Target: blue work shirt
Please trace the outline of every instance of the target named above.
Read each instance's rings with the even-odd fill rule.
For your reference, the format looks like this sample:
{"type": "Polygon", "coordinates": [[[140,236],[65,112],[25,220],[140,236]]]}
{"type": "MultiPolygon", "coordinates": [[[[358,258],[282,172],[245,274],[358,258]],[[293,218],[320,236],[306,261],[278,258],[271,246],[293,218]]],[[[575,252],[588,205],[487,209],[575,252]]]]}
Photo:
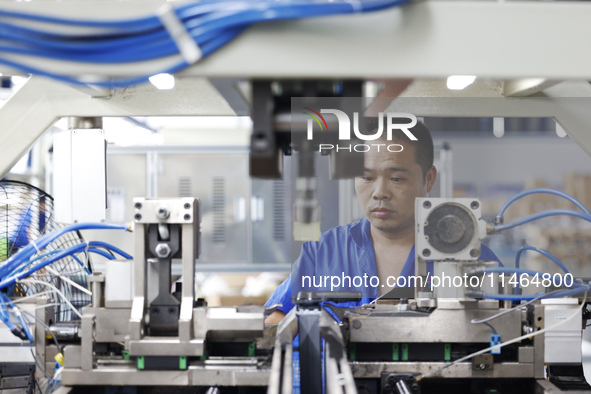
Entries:
{"type": "MultiPolygon", "coordinates": [[[[303,243],[301,254],[294,264],[291,275],[276,289],[265,305],[283,304],[278,309],[287,314],[294,306],[292,299],[296,297],[299,291],[308,290],[331,290],[331,285],[329,281],[328,287],[302,286],[302,277],[320,278],[326,276],[344,276],[364,278],[365,275],[369,278],[378,276],[376,260],[373,244],[370,233],[371,223],[364,218],[344,226],[334,227],[322,235],[319,241],[311,241],[303,243]]],[[[369,303],[379,297],[379,287],[371,286],[363,286],[359,287],[340,285],[332,290],[356,290],[362,292],[362,299],[358,302],[352,302],[334,303],[341,307],[353,307],[369,303]]],[[[407,278],[415,275],[415,250],[414,245],[407,258],[399,276],[407,278]]],[[[482,244],[480,260],[496,261],[502,265],[497,257],[486,245],[482,244]]],[[[429,264],[431,275],[432,275],[432,264],[429,264]]]]}

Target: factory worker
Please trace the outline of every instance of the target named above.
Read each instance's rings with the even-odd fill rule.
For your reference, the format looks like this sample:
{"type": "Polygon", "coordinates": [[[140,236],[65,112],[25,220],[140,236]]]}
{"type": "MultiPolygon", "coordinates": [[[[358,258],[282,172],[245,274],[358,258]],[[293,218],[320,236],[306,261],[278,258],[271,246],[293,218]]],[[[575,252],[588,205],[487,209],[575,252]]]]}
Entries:
{"type": "MultiPolygon", "coordinates": [[[[434,151],[432,138],[429,131],[421,121],[415,127],[409,129],[417,140],[412,142],[404,133],[392,133],[392,140],[380,139],[372,141],[371,149],[365,154],[364,174],[355,178],[355,189],[358,200],[365,217],[349,225],[335,227],[323,234],[318,242],[305,242],[290,275],[276,290],[267,302],[267,306],[279,303],[283,304],[267,318],[266,323],[278,323],[294,306],[292,297],[296,297],[299,291],[356,290],[362,292],[362,301],[336,304],[347,307],[365,304],[389,291],[395,286],[402,287],[405,279],[415,275],[415,219],[414,210],[415,198],[426,197],[432,188],[438,172],[433,165],[434,151]]],[[[480,259],[485,260],[499,260],[488,247],[482,245],[480,259]]]]}

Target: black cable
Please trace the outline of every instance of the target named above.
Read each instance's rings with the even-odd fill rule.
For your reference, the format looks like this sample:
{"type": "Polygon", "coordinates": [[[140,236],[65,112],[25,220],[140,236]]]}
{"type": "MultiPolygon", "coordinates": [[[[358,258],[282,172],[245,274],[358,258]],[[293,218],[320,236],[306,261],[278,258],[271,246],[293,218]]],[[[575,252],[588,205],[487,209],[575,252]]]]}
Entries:
{"type": "MultiPolygon", "coordinates": [[[[94,271],[91,257],[90,257],[89,253],[86,253],[87,255],[86,261],[87,267],[90,273],[92,274],[94,271]]],[[[84,239],[81,232],[78,230],[77,229],[76,233],[80,240],[84,240],[84,239]]]]}
{"type": "Polygon", "coordinates": [[[37,380],[38,379],[34,379],[34,381],[37,386],[39,390],[40,394],[43,394],[42,388],[41,387],[37,380]]]}
{"type": "Polygon", "coordinates": [[[112,256],[116,258],[116,256],[109,248],[102,246],[101,248],[108,252],[112,256]]]}
{"type": "Polygon", "coordinates": [[[30,349],[31,353],[37,367],[43,374],[50,383],[53,379],[49,377],[45,370],[38,361],[33,350],[33,348],[31,344],[30,349]]]}
{"type": "Polygon", "coordinates": [[[487,326],[492,330],[494,335],[497,335],[497,331],[496,330],[492,325],[487,322],[482,322],[482,324],[485,324],[487,326]]]}

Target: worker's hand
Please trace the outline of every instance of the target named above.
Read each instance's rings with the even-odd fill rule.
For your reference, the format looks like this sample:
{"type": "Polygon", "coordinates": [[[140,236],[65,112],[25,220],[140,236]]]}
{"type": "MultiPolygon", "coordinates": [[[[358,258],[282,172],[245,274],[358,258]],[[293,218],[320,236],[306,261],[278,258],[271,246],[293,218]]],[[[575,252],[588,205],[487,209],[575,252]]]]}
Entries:
{"type": "Polygon", "coordinates": [[[263,323],[268,324],[278,324],[286,315],[285,313],[279,310],[276,310],[268,316],[263,323]]]}
{"type": "MultiPolygon", "coordinates": [[[[286,315],[285,313],[279,310],[275,310],[272,314],[267,317],[264,323],[267,324],[277,324],[281,322],[286,315]]],[[[292,338],[294,338],[298,335],[298,331],[297,324],[292,331],[292,338]]]]}

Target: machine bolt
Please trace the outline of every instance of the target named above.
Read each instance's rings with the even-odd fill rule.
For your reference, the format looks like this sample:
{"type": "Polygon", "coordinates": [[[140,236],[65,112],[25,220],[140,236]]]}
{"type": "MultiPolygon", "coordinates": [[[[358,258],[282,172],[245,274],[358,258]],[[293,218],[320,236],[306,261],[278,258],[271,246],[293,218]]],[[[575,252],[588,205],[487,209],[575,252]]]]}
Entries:
{"type": "Polygon", "coordinates": [[[167,207],[163,205],[160,205],[156,210],[156,216],[159,220],[163,220],[167,219],[170,215],[170,213],[167,207]]]}
{"type": "Polygon", "coordinates": [[[137,214],[133,217],[137,220],[141,220],[142,219],[142,215],[141,214],[137,214]]]}
{"type": "Polygon", "coordinates": [[[470,252],[470,256],[474,257],[478,257],[480,255],[480,251],[477,249],[472,249],[470,252]]]}
{"type": "Polygon", "coordinates": [[[486,369],[486,365],[484,364],[479,364],[478,367],[479,369],[484,370],[486,369]]]}
{"type": "Polygon", "coordinates": [[[362,325],[361,321],[357,320],[356,319],[353,323],[353,328],[355,329],[359,329],[363,326],[362,325]]]}
{"type": "Polygon", "coordinates": [[[142,208],[142,204],[140,202],[136,202],[138,203],[135,203],[135,207],[136,209],[140,209],[142,208]]]}
{"type": "Polygon", "coordinates": [[[473,201],[470,206],[473,210],[474,208],[474,210],[479,208],[479,203],[477,201],[473,201]]]}
{"type": "Polygon", "coordinates": [[[190,209],[191,205],[190,203],[185,203],[184,206],[185,209],[190,209]]]}
{"type": "Polygon", "coordinates": [[[259,133],[253,135],[252,146],[253,149],[257,151],[263,151],[269,148],[269,142],[265,134],[259,132],[259,133]]]}
{"type": "Polygon", "coordinates": [[[170,255],[171,251],[170,246],[165,243],[161,243],[156,246],[155,250],[155,254],[160,258],[166,258],[170,255]]]}
{"type": "Polygon", "coordinates": [[[423,207],[426,209],[427,209],[431,208],[431,203],[430,201],[426,201],[423,203],[423,207]]]}
{"type": "Polygon", "coordinates": [[[422,252],[423,256],[428,257],[429,257],[431,253],[429,249],[424,249],[422,252]]]}
{"type": "Polygon", "coordinates": [[[190,220],[191,218],[192,217],[188,214],[185,214],[184,216],[184,220],[190,220]]]}
{"type": "Polygon", "coordinates": [[[533,327],[526,324],[525,323],[522,327],[522,333],[525,334],[529,334],[533,333],[534,329],[533,327]]]}

